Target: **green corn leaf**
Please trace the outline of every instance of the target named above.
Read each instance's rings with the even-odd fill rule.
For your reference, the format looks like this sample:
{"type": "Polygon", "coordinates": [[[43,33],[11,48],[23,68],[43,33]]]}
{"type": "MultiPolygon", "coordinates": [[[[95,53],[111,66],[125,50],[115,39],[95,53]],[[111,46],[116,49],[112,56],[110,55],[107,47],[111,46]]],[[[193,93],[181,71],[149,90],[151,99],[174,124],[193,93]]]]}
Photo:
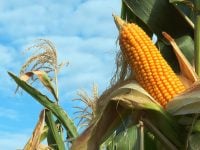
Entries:
{"type": "Polygon", "coordinates": [[[200,134],[200,120],[197,120],[194,125],[193,128],[193,132],[199,132],[200,134]]]}
{"type": "Polygon", "coordinates": [[[135,22],[144,29],[149,36],[152,37],[153,33],[153,31],[139,18],[141,17],[139,17],[132,12],[132,11],[125,1],[122,0],[122,4],[121,17],[123,20],[127,20],[129,22],[135,22]]]}
{"type": "Polygon", "coordinates": [[[189,149],[192,150],[200,150],[200,142],[199,141],[200,137],[200,133],[194,133],[196,134],[192,134],[189,139],[189,149]]]}
{"type": "Polygon", "coordinates": [[[9,72],[8,73],[14,80],[17,84],[34,98],[41,104],[45,107],[47,108],[54,113],[55,116],[59,119],[62,124],[66,129],[68,133],[70,138],[74,138],[78,136],[78,133],[76,128],[73,122],[69,117],[65,111],[59,106],[48,99],[48,97],[44,95],[34,88],[25,82],[23,81],[13,74],[9,72]]]}
{"type": "Polygon", "coordinates": [[[112,149],[119,150],[135,150],[139,149],[138,132],[137,128],[138,129],[137,125],[133,125],[135,126],[132,126],[128,128],[127,128],[121,132],[117,134],[116,133],[112,135],[101,145],[101,149],[104,150],[102,149],[106,148],[110,150],[114,150],[112,149]]]}
{"type": "MultiPolygon", "coordinates": [[[[33,71],[27,72],[20,76],[20,79],[26,82],[34,75],[36,75],[43,85],[53,94],[54,98],[58,101],[58,100],[55,90],[51,81],[48,75],[45,71],[37,70],[35,71],[33,71]]],[[[16,92],[18,89],[17,87],[16,92]]]]}
{"type": "MultiPolygon", "coordinates": [[[[132,12],[132,15],[134,15],[140,19],[150,30],[158,36],[158,38],[163,39],[162,32],[164,31],[171,35],[175,39],[180,37],[184,35],[189,35],[193,38],[193,28],[190,27],[184,17],[179,13],[177,11],[172,4],[170,4],[168,0],[138,0],[123,0],[123,1],[127,8],[128,9],[132,12]]],[[[127,18],[128,20],[131,19],[134,21],[133,18],[127,18]]]]}
{"type": "MultiPolygon", "coordinates": [[[[194,39],[193,41],[194,35],[194,28],[190,24],[184,15],[184,14],[181,14],[177,8],[167,0],[123,0],[122,11],[122,15],[121,13],[122,18],[128,21],[128,22],[132,22],[136,23],[143,28],[143,30],[147,32],[147,34],[151,37],[154,32],[157,36],[157,41],[158,39],[157,45],[160,50],[162,54],[175,71],[180,72],[178,62],[175,56],[171,46],[169,44],[165,39],[162,34],[163,31],[167,32],[172,37],[173,37],[182,51],[186,57],[191,62],[193,61],[194,51],[194,39]]],[[[184,13],[185,13],[184,10],[180,10],[184,13]]]]}
{"type": "Polygon", "coordinates": [[[145,141],[144,145],[144,149],[147,150],[161,150],[157,148],[156,142],[157,142],[154,135],[145,128],[144,137],[144,143],[145,141]]]}
{"type": "MultiPolygon", "coordinates": [[[[164,43],[160,40],[158,40],[156,44],[165,59],[176,73],[180,72],[179,64],[177,59],[173,51],[174,51],[171,45],[164,43]]],[[[183,36],[179,38],[178,38],[175,40],[176,44],[177,44],[184,55],[190,63],[191,64],[193,64],[194,58],[194,43],[193,39],[189,36],[183,36]]]]}
{"type": "Polygon", "coordinates": [[[45,119],[47,126],[49,127],[47,139],[48,143],[49,146],[56,150],[65,150],[65,147],[63,139],[60,134],[57,127],[56,126],[55,122],[53,118],[53,114],[50,112],[52,111],[46,110],[46,114],[45,119]]]}
{"type": "Polygon", "coordinates": [[[47,73],[43,71],[39,71],[38,75],[37,73],[38,77],[45,87],[53,94],[54,98],[58,101],[58,97],[57,96],[54,88],[47,73]]]}

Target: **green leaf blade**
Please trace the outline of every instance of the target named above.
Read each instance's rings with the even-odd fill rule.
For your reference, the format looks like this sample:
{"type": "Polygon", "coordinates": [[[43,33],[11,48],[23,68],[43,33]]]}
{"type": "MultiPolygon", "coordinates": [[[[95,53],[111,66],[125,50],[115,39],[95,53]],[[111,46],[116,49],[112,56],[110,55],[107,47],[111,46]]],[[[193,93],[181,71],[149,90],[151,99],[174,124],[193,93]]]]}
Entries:
{"type": "Polygon", "coordinates": [[[45,120],[47,124],[48,128],[49,127],[47,139],[49,146],[51,146],[53,149],[58,150],[65,150],[65,147],[64,142],[61,136],[59,135],[62,133],[59,133],[54,120],[53,119],[53,113],[52,115],[51,111],[46,110],[46,115],[45,120]]]}
{"type": "Polygon", "coordinates": [[[34,98],[41,104],[45,107],[52,111],[54,114],[61,122],[68,132],[69,136],[69,137],[74,138],[78,136],[78,133],[76,128],[73,122],[69,117],[65,111],[59,106],[48,99],[48,97],[44,95],[34,88],[18,78],[18,77],[13,74],[9,72],[8,73],[14,80],[18,85],[28,93],[34,98]]]}

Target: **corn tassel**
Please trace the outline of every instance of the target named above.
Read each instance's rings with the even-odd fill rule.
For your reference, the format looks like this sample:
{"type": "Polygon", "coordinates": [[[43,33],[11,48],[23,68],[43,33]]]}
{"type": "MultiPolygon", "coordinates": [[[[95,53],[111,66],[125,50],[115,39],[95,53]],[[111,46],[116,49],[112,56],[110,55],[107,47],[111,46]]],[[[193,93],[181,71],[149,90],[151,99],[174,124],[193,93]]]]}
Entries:
{"type": "Polygon", "coordinates": [[[185,88],[183,84],[173,71],[172,69],[165,60],[162,56],[160,52],[147,35],[139,26],[133,23],[128,23],[124,22],[121,18],[114,16],[115,21],[120,33],[119,34],[119,39],[120,47],[127,61],[131,67],[134,72],[135,78],[144,89],[159,103],[164,107],[173,97],[185,90],[185,88]]]}

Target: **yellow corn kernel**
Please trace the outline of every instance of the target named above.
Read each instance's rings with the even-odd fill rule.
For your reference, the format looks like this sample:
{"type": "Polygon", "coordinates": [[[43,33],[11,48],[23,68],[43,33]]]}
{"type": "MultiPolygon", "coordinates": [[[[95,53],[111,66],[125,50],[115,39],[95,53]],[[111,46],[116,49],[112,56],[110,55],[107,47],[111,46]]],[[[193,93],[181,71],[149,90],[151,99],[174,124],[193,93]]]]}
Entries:
{"type": "Polygon", "coordinates": [[[136,79],[147,92],[157,101],[164,107],[173,97],[185,90],[185,88],[183,84],[173,71],[171,68],[162,56],[158,49],[156,47],[146,33],[137,25],[133,23],[126,23],[122,20],[116,19],[115,20],[120,32],[119,39],[120,47],[128,63],[129,63],[135,74],[136,79]]]}

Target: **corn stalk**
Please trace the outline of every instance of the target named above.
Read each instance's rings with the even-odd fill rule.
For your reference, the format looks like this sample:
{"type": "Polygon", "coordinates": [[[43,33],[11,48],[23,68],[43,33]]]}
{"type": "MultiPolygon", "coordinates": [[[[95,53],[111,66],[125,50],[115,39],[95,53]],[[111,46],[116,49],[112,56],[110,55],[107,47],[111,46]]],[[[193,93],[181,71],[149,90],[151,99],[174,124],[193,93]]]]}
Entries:
{"type": "Polygon", "coordinates": [[[196,72],[200,77],[200,1],[198,0],[193,1],[195,2],[195,9],[194,7],[195,11],[195,30],[194,28],[195,35],[194,33],[195,37],[194,35],[195,39],[195,68],[196,72]]]}

